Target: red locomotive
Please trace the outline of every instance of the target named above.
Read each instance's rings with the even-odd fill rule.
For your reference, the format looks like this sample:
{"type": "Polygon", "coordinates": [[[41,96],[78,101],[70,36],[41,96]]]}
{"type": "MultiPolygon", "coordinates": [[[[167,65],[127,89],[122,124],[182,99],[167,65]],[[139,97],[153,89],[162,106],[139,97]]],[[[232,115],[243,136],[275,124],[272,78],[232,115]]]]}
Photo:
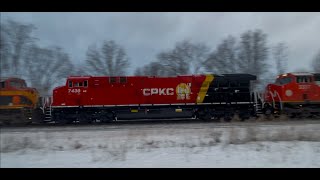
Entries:
{"type": "Polygon", "coordinates": [[[264,102],[264,110],[266,114],[281,113],[288,114],[293,117],[298,116],[307,116],[320,115],[320,73],[286,73],[278,76],[275,83],[267,85],[265,93],[264,102]]]}
{"type": "Polygon", "coordinates": [[[256,79],[255,76],[247,74],[235,74],[211,75],[198,75],[167,77],[143,76],[130,76],[116,77],[102,76],[98,77],[84,76],[72,76],[67,79],[65,86],[58,87],[53,90],[52,117],[53,120],[60,123],[66,123],[76,121],[84,122],[86,123],[98,120],[103,122],[120,119],[163,118],[190,117],[197,117],[203,119],[211,119],[223,117],[228,121],[236,112],[243,120],[254,114],[254,101],[252,97],[251,81],[256,79]]]}

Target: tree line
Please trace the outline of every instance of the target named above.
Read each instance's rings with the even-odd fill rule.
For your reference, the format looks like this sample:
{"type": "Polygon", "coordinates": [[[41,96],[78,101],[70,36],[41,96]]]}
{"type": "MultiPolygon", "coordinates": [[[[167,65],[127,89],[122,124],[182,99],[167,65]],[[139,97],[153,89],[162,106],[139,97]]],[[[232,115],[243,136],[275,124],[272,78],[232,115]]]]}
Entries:
{"type": "MultiPolygon", "coordinates": [[[[58,46],[42,47],[38,44],[39,39],[33,36],[33,33],[36,28],[33,24],[25,24],[9,19],[1,23],[0,55],[1,59],[0,63],[1,69],[0,76],[17,76],[26,79],[30,86],[37,88],[42,95],[50,95],[52,88],[63,82],[70,75],[94,75],[119,76],[128,75],[128,69],[131,65],[130,59],[126,52],[124,46],[118,44],[112,40],[105,40],[99,45],[88,45],[85,62],[84,64],[74,64],[68,53],[58,46]]],[[[285,42],[280,42],[274,45],[268,45],[268,36],[261,29],[244,31],[238,38],[230,35],[221,40],[219,44],[213,48],[202,42],[193,42],[189,40],[183,40],[176,43],[172,49],[164,50],[160,51],[151,62],[134,70],[134,75],[161,76],[168,76],[211,73],[217,74],[232,73],[246,73],[258,76],[258,84],[261,88],[267,83],[274,80],[273,78],[276,74],[280,74],[287,71],[288,57],[288,47],[285,42]]],[[[320,48],[318,52],[314,57],[311,66],[315,72],[320,72],[320,48]]]]}

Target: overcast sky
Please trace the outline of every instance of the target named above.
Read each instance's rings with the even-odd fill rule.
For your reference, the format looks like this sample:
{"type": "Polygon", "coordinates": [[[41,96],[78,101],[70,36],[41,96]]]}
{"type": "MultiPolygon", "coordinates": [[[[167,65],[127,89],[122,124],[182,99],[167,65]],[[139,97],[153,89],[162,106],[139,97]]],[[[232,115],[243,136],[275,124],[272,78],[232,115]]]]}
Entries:
{"type": "Polygon", "coordinates": [[[270,12],[266,13],[258,12],[253,13],[247,12],[227,12],[195,13],[197,12],[184,13],[180,12],[174,13],[149,12],[145,13],[140,12],[132,13],[52,13],[12,13],[1,13],[1,21],[10,18],[22,22],[34,24],[38,28],[34,35],[40,39],[38,43],[43,46],[57,45],[65,49],[75,64],[84,63],[86,51],[89,45],[95,44],[99,45],[104,40],[113,40],[118,44],[124,47],[131,61],[130,74],[137,67],[147,64],[155,59],[155,55],[161,51],[172,48],[176,42],[186,39],[196,42],[204,42],[213,49],[221,40],[229,35],[232,35],[238,38],[240,34],[248,30],[262,29],[268,36],[268,44],[273,45],[279,42],[286,42],[289,48],[289,72],[301,68],[309,69],[312,57],[320,50],[320,13],[281,13],[270,12]]]}

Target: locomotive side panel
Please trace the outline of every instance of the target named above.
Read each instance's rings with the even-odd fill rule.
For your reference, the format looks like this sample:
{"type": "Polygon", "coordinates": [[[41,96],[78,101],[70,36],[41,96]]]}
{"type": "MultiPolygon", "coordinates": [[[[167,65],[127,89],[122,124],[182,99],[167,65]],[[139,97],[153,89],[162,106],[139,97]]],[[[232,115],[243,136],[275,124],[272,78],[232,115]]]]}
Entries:
{"type": "MultiPolygon", "coordinates": [[[[199,91],[206,77],[204,76],[181,76],[176,77],[126,77],[121,83],[119,77],[94,77],[88,78],[88,86],[84,87],[81,83],[85,80],[82,78],[69,78],[65,88],[62,87],[54,90],[54,106],[85,106],[102,105],[100,106],[109,105],[123,105],[146,104],[165,104],[188,103],[202,103],[204,98],[200,98],[199,91]]],[[[204,95],[208,89],[208,87],[203,87],[204,95]]],[[[206,83],[209,85],[211,81],[206,83]]]]}

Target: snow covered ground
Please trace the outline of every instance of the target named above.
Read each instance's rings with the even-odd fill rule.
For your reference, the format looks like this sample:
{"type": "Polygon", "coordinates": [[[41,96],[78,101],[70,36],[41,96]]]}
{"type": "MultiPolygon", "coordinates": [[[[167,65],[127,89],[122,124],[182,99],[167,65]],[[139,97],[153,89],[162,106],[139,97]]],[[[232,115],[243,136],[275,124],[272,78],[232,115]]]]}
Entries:
{"type": "Polygon", "coordinates": [[[213,124],[209,124],[156,125],[108,126],[95,126],[83,128],[67,128],[61,127],[33,129],[19,129],[15,130],[1,129],[1,167],[117,167],[202,167],[320,167],[320,124],[273,125],[243,126],[220,126],[213,124]]]}

